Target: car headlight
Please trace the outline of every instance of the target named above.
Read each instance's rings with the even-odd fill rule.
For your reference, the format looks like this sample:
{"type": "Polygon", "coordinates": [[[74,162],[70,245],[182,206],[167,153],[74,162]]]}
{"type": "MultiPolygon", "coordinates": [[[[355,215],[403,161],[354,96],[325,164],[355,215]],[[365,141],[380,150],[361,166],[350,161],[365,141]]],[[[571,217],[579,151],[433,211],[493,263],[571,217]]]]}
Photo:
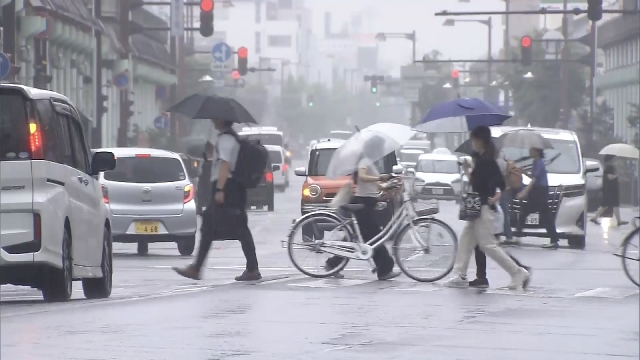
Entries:
{"type": "Polygon", "coordinates": [[[309,197],[317,197],[320,195],[321,191],[320,187],[317,185],[311,185],[309,186],[303,190],[303,195],[309,197]]]}

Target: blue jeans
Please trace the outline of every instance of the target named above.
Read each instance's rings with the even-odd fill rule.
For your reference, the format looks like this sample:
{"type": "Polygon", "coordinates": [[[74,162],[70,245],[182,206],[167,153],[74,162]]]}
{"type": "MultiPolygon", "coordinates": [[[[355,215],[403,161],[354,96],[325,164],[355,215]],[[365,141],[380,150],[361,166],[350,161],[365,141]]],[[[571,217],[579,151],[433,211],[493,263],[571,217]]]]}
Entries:
{"type": "Polygon", "coordinates": [[[504,222],[503,233],[507,240],[512,240],[513,236],[510,220],[509,205],[512,198],[512,194],[510,190],[505,190],[502,194],[500,201],[500,206],[504,214],[504,222]]]}

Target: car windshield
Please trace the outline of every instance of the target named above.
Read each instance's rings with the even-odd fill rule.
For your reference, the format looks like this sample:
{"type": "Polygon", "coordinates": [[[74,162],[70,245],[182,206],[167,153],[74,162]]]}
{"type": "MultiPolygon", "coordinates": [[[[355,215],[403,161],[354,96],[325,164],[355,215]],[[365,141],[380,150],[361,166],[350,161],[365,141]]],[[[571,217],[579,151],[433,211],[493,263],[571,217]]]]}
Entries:
{"type": "Polygon", "coordinates": [[[186,175],[181,161],[177,159],[164,157],[118,157],[115,170],[104,172],[104,179],[109,181],[133,183],[160,183],[181,181],[186,179],[186,175]]]}
{"type": "Polygon", "coordinates": [[[280,151],[276,150],[270,150],[269,153],[272,164],[280,164],[283,162],[282,159],[282,155],[280,151]]]}
{"type": "MultiPolygon", "coordinates": [[[[551,139],[547,138],[552,145],[554,149],[548,149],[544,151],[546,169],[548,173],[563,174],[573,174],[580,173],[581,167],[577,142],[570,140],[551,139]]],[[[518,161],[518,166],[525,167],[532,165],[532,160],[529,156],[529,149],[513,148],[502,148],[506,160],[524,160],[518,161]]]]}
{"type": "MultiPolygon", "coordinates": [[[[315,150],[311,153],[308,172],[308,176],[326,176],[327,171],[332,157],[336,149],[318,149],[320,150],[315,150]]],[[[384,173],[384,159],[380,159],[374,163],[376,167],[380,173],[384,173]]]]}
{"type": "Polygon", "coordinates": [[[401,150],[400,155],[400,162],[411,163],[417,163],[419,158],[423,153],[403,152],[401,150]]]}
{"type": "Polygon", "coordinates": [[[27,160],[30,158],[29,151],[30,151],[28,138],[29,134],[29,125],[27,119],[27,105],[25,99],[18,91],[9,89],[2,89],[0,93],[0,160],[4,161],[7,160],[27,160]]]}
{"type": "Polygon", "coordinates": [[[246,138],[252,140],[259,140],[262,145],[266,145],[283,146],[284,142],[282,134],[272,133],[253,133],[249,134],[245,133],[239,135],[243,138],[246,138]]]}
{"type": "Polygon", "coordinates": [[[416,171],[426,173],[445,173],[449,174],[458,173],[459,169],[457,161],[453,160],[436,160],[429,159],[425,160],[420,160],[417,165],[416,171]]]}

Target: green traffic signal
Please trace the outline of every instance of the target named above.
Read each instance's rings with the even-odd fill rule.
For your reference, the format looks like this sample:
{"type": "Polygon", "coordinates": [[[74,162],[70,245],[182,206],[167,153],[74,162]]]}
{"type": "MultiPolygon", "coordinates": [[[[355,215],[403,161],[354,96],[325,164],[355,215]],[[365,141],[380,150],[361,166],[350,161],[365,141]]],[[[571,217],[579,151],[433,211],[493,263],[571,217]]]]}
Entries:
{"type": "Polygon", "coordinates": [[[376,106],[380,106],[380,102],[376,102],[376,106]]]}
{"type": "Polygon", "coordinates": [[[371,87],[371,92],[373,93],[377,93],[378,90],[377,87],[371,87]]]}
{"type": "Polygon", "coordinates": [[[308,105],[308,106],[312,107],[313,106],[313,102],[309,102],[308,105]]]}

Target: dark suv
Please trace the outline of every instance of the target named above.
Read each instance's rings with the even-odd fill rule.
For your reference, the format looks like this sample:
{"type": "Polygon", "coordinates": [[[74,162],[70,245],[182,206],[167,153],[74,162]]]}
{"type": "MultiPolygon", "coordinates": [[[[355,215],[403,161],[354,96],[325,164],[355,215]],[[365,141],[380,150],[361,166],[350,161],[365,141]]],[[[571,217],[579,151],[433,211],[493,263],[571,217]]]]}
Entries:
{"type": "Polygon", "coordinates": [[[264,178],[259,185],[255,188],[248,190],[248,199],[247,203],[248,209],[255,205],[257,209],[262,209],[266,206],[269,212],[274,211],[274,194],[273,171],[273,166],[270,160],[268,160],[264,178]]]}

